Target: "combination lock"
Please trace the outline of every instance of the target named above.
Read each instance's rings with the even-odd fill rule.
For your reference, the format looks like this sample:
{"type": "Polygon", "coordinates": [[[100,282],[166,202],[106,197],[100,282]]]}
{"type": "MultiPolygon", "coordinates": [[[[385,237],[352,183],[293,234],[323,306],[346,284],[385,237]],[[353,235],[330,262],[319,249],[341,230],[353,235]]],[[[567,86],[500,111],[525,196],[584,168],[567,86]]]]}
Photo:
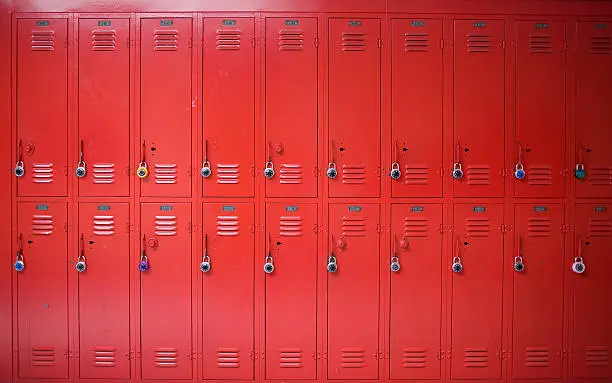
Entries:
{"type": "Polygon", "coordinates": [[[390,177],[395,180],[399,179],[401,176],[401,174],[400,165],[396,162],[392,164],[391,167],[390,177]]]}
{"type": "Polygon", "coordinates": [[[572,265],[572,269],[575,273],[580,274],[584,273],[586,269],[586,267],[583,261],[583,258],[581,257],[577,257],[574,259],[574,263],[572,265]]]}
{"type": "Polygon", "coordinates": [[[523,260],[521,256],[516,256],[514,262],[513,267],[516,272],[522,272],[525,270],[525,266],[523,262],[523,260]]]}
{"type": "Polygon", "coordinates": [[[452,176],[453,178],[458,180],[463,178],[464,173],[462,169],[462,167],[460,163],[455,163],[453,167],[452,176]]]}
{"type": "Polygon", "coordinates": [[[140,163],[136,173],[138,177],[142,179],[147,177],[149,172],[148,171],[147,163],[143,161],[143,162],[140,163]]]}
{"type": "Polygon", "coordinates": [[[463,270],[463,266],[460,257],[454,257],[452,267],[452,271],[456,273],[461,273],[463,270]]]}
{"type": "Polygon", "coordinates": [[[577,179],[581,180],[585,178],[586,177],[586,173],[584,164],[577,164],[575,170],[574,174],[577,179]]]}
{"type": "Polygon", "coordinates": [[[18,161],[15,167],[14,168],[14,175],[17,177],[23,177],[24,173],[25,175],[25,170],[23,161],[18,161]]]}
{"type": "Polygon", "coordinates": [[[526,173],[522,164],[520,163],[519,163],[515,165],[515,168],[514,175],[516,179],[521,180],[525,178],[526,174],[526,173]]]}
{"type": "Polygon", "coordinates": [[[211,176],[212,172],[210,164],[207,160],[203,165],[201,169],[201,176],[205,178],[207,178],[211,176]]]}
{"type": "Polygon", "coordinates": [[[275,173],[273,166],[273,163],[270,161],[268,161],[265,166],[264,171],[264,176],[269,179],[273,177],[274,177],[275,173]]]}
{"type": "Polygon", "coordinates": [[[327,177],[331,179],[332,179],[336,178],[337,174],[336,165],[334,162],[330,162],[332,163],[329,163],[328,168],[326,172],[327,177]]]}

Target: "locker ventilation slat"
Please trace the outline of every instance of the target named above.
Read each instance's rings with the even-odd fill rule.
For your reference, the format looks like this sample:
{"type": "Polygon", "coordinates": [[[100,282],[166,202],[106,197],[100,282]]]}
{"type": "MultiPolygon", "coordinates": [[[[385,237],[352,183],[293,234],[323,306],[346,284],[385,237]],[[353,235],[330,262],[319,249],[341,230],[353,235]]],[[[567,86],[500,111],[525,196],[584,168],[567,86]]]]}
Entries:
{"type": "Polygon", "coordinates": [[[279,175],[279,182],[282,184],[301,184],[303,181],[303,166],[300,164],[281,164],[279,175]]]}
{"type": "Polygon", "coordinates": [[[95,347],[93,350],[93,362],[95,367],[116,367],[116,349],[112,348],[104,347],[95,347]]]}
{"type": "Polygon", "coordinates": [[[34,163],[33,166],[33,175],[32,175],[34,183],[52,183],[54,179],[54,163],[34,163]]]}
{"type": "Polygon", "coordinates": [[[341,368],[361,368],[365,367],[365,351],[362,349],[341,349],[341,368]]]}
{"type": "Polygon", "coordinates": [[[111,30],[97,30],[92,32],[91,37],[91,45],[93,51],[114,51],[116,48],[116,32],[111,30]]]}
{"type": "Polygon", "coordinates": [[[408,237],[416,237],[425,238],[429,236],[429,232],[428,221],[427,219],[418,219],[407,217],[405,217],[404,224],[404,235],[408,237]]]}
{"type": "Polygon", "coordinates": [[[54,220],[52,215],[33,215],[32,222],[32,235],[49,235],[53,234],[54,226],[54,220]]]}
{"type": "Polygon", "coordinates": [[[241,45],[241,32],[238,30],[217,30],[216,37],[216,50],[239,50],[241,45]]]}
{"type": "Polygon", "coordinates": [[[239,235],[240,231],[239,218],[238,216],[217,216],[217,235],[222,236],[235,236],[239,235]]]}
{"type": "Polygon", "coordinates": [[[549,352],[548,348],[542,347],[529,347],[525,349],[525,367],[548,367],[550,359],[549,352]]]}
{"type": "Polygon", "coordinates": [[[428,185],[429,171],[426,165],[417,164],[411,165],[413,164],[406,164],[404,169],[405,175],[405,185],[428,185]]]}
{"type": "Polygon", "coordinates": [[[114,216],[93,216],[93,231],[94,235],[103,236],[111,236],[115,233],[114,228],[115,230],[114,222],[114,216]]]}
{"type": "Polygon", "coordinates": [[[303,353],[302,349],[296,348],[298,349],[290,349],[286,348],[288,349],[283,349],[279,350],[279,357],[280,361],[279,362],[280,368],[302,368],[303,353]]]}
{"type": "Polygon", "coordinates": [[[490,36],[482,34],[468,34],[466,37],[466,46],[467,52],[472,53],[485,53],[489,52],[492,46],[491,40],[490,36]]]}
{"type": "Polygon", "coordinates": [[[489,166],[483,165],[474,165],[472,166],[467,166],[466,171],[466,177],[468,185],[476,185],[485,186],[491,184],[491,170],[489,166]]]}
{"type": "Polygon", "coordinates": [[[609,347],[601,346],[587,346],[585,349],[585,364],[590,367],[606,367],[610,365],[610,351],[609,347]]]}
{"type": "Polygon", "coordinates": [[[155,350],[154,365],[155,367],[164,368],[178,368],[178,353],[177,349],[171,348],[160,348],[155,350]]]}
{"type": "Polygon", "coordinates": [[[612,221],[608,219],[591,219],[589,223],[589,237],[608,237],[612,236],[612,221]]]}
{"type": "Polygon", "coordinates": [[[366,37],[365,33],[342,33],[342,51],[366,51],[366,37]]]}
{"type": "Polygon", "coordinates": [[[488,218],[476,218],[466,218],[466,226],[465,228],[466,236],[471,238],[476,237],[488,237],[490,229],[490,223],[488,218]]]}
{"type": "Polygon", "coordinates": [[[237,349],[219,349],[216,351],[217,367],[222,368],[240,368],[240,351],[237,349]]]}
{"type": "Polygon", "coordinates": [[[295,30],[281,30],[279,33],[279,37],[278,42],[279,50],[283,51],[286,50],[290,51],[299,50],[303,50],[304,46],[304,40],[303,31],[295,30]]]}
{"type": "Polygon", "coordinates": [[[464,349],[464,366],[470,368],[484,368],[488,367],[488,349],[484,347],[480,348],[468,348],[464,349]]]}
{"type": "Polygon", "coordinates": [[[154,226],[155,230],[155,234],[161,236],[175,236],[177,233],[177,216],[155,216],[154,226]]]}
{"type": "Polygon", "coordinates": [[[529,53],[539,54],[542,53],[553,53],[553,47],[552,36],[548,35],[534,35],[530,35],[528,45],[529,53]]]}
{"type": "Polygon", "coordinates": [[[362,237],[366,235],[366,226],[364,217],[360,216],[356,217],[343,217],[342,234],[347,237],[362,237]]]}
{"type": "Polygon", "coordinates": [[[177,164],[154,164],[155,184],[177,184],[177,164]]]}
{"type": "Polygon", "coordinates": [[[595,54],[608,55],[612,54],[612,36],[591,36],[590,39],[590,50],[591,54],[595,54]]]}
{"type": "Polygon", "coordinates": [[[528,185],[539,186],[545,186],[552,185],[552,180],[553,170],[551,166],[543,165],[531,165],[527,170],[527,181],[528,185]]]}
{"type": "Polygon", "coordinates": [[[404,349],[403,354],[403,368],[425,368],[427,361],[427,350],[424,348],[411,348],[409,349],[404,349]]]}
{"type": "Polygon", "coordinates": [[[31,37],[31,49],[34,51],[54,51],[55,45],[55,35],[54,31],[33,31],[31,37]]]}
{"type": "Polygon", "coordinates": [[[154,33],[154,51],[176,51],[178,48],[178,30],[156,30],[154,33]]]}
{"type": "Polygon", "coordinates": [[[48,367],[56,365],[56,358],[55,347],[33,347],[31,350],[31,362],[32,366],[43,367],[48,367]]]}
{"type": "Polygon", "coordinates": [[[280,216],[280,236],[287,237],[297,237],[302,236],[303,232],[303,227],[302,218],[299,216],[280,216]]]}
{"type": "Polygon", "coordinates": [[[429,38],[428,34],[422,33],[405,33],[405,40],[404,47],[406,52],[427,52],[429,49],[429,38]]]}
{"type": "Polygon", "coordinates": [[[342,180],[344,184],[364,184],[366,181],[366,174],[365,176],[366,166],[364,165],[342,165],[342,180]]]}
{"type": "Polygon", "coordinates": [[[591,167],[588,179],[592,184],[597,185],[612,185],[612,167],[591,167]]]}
{"type": "Polygon", "coordinates": [[[239,164],[218,164],[216,173],[217,179],[217,184],[238,184],[240,180],[240,168],[239,164]]]}
{"type": "Polygon", "coordinates": [[[553,231],[552,222],[550,218],[546,217],[529,217],[528,220],[528,237],[552,237],[553,231]]]}
{"type": "Polygon", "coordinates": [[[93,180],[94,184],[113,184],[115,180],[115,165],[111,163],[101,163],[97,164],[93,164],[93,180]]]}

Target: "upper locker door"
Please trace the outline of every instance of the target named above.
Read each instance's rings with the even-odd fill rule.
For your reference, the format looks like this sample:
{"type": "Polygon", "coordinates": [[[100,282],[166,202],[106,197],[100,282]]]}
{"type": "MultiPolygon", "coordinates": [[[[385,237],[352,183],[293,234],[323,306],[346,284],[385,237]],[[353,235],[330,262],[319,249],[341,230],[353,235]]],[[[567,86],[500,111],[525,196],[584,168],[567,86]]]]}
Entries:
{"type": "Polygon", "coordinates": [[[266,159],[271,162],[276,174],[266,182],[266,196],[316,197],[317,192],[317,145],[318,107],[318,35],[316,18],[299,18],[295,19],[275,18],[266,18],[265,90],[266,94],[266,159]]]}
{"type": "Polygon", "coordinates": [[[440,353],[441,347],[442,267],[442,205],[438,204],[408,205],[394,203],[391,207],[392,215],[392,242],[389,262],[383,265],[389,265],[395,260],[390,258],[396,256],[401,268],[397,272],[391,270],[390,317],[390,379],[440,379],[441,371],[440,353]]]}
{"type": "Polygon", "coordinates": [[[290,205],[279,203],[267,204],[266,222],[267,236],[267,254],[271,255],[275,268],[273,272],[265,276],[265,330],[266,379],[293,379],[316,380],[317,364],[316,359],[311,356],[316,355],[317,311],[317,204],[304,204],[290,205]]]}
{"type": "Polygon", "coordinates": [[[564,240],[562,231],[564,211],[562,204],[515,204],[515,216],[514,263],[504,264],[506,274],[511,273],[513,281],[513,360],[512,376],[516,379],[560,379],[562,375],[563,304],[564,240]],[[518,263],[524,266],[523,271],[518,271],[513,266],[518,263]]]}
{"type": "Polygon", "coordinates": [[[250,380],[254,379],[254,362],[252,356],[254,352],[254,271],[263,272],[263,260],[255,269],[254,214],[254,205],[250,203],[205,203],[203,207],[204,227],[203,247],[204,251],[203,260],[210,262],[210,270],[202,275],[203,287],[203,379],[210,380],[217,379],[250,380]]]}
{"type": "Polygon", "coordinates": [[[17,19],[17,75],[16,86],[17,160],[17,166],[23,163],[25,172],[18,180],[17,192],[19,196],[67,196],[67,175],[69,171],[67,161],[68,100],[67,77],[67,19],[17,19]]]}
{"type": "Polygon", "coordinates": [[[192,379],[192,339],[191,302],[192,298],[191,279],[191,224],[190,217],[191,207],[189,203],[142,203],[141,208],[141,231],[139,240],[140,254],[139,268],[133,272],[140,273],[141,347],[142,356],[141,363],[142,379],[192,379]],[[144,261],[148,267],[145,271],[140,267],[144,261]]]}
{"type": "Polygon", "coordinates": [[[380,131],[381,107],[380,90],[381,82],[380,19],[342,19],[329,19],[329,82],[328,115],[329,122],[328,159],[331,168],[335,167],[336,176],[329,179],[329,197],[376,197],[380,195],[380,131]]]}
{"type": "Polygon", "coordinates": [[[442,197],[442,126],[443,96],[443,34],[442,19],[393,19],[392,24],[392,93],[391,97],[392,109],[392,167],[400,169],[401,177],[392,181],[392,195],[396,197],[442,197]]]}
{"type": "Polygon", "coordinates": [[[204,130],[202,176],[205,176],[204,169],[208,164],[212,172],[203,179],[203,196],[231,196],[248,197],[254,195],[254,179],[255,173],[254,160],[255,88],[255,49],[254,18],[204,18],[203,88],[204,130]]]}
{"type": "Polygon", "coordinates": [[[514,161],[512,169],[515,189],[514,194],[518,197],[560,197],[564,195],[565,109],[565,22],[556,22],[519,21],[515,24],[516,42],[516,140],[509,149],[514,161]],[[521,168],[527,173],[520,173],[521,168]]]}
{"type": "Polygon", "coordinates": [[[505,84],[504,78],[505,70],[505,28],[503,20],[455,20],[454,25],[455,48],[454,53],[454,111],[453,170],[462,170],[462,176],[454,181],[454,195],[458,197],[499,197],[504,195],[504,178],[505,84]]]}
{"type": "Polygon", "coordinates": [[[70,173],[72,177],[77,166],[85,165],[86,171],[85,177],[79,179],[79,196],[129,196],[129,166],[130,96],[130,19],[104,19],[80,18],[79,23],[79,49],[78,53],[79,89],[79,116],[78,129],[79,147],[73,150],[85,164],[74,163],[70,173]]]}
{"type": "Polygon", "coordinates": [[[572,298],[572,323],[570,333],[571,377],[577,379],[599,378],[608,381],[612,380],[612,322],[610,318],[612,311],[612,280],[609,273],[612,243],[612,204],[577,204],[575,217],[576,221],[576,239],[575,250],[568,259],[566,266],[571,274],[572,298]],[[572,272],[571,264],[575,261],[574,257],[582,257],[586,269],[582,275],[572,272]]]}
{"type": "Polygon", "coordinates": [[[578,42],[576,58],[576,152],[575,166],[579,167],[584,166],[587,175],[581,179],[576,178],[576,197],[610,197],[612,193],[612,152],[610,148],[612,144],[612,110],[612,70],[612,22],[585,22],[578,22],[578,42]]]}
{"type": "Polygon", "coordinates": [[[141,20],[140,85],[140,128],[141,138],[138,162],[148,167],[148,175],[143,178],[141,184],[141,196],[150,196],[187,197],[191,195],[191,151],[192,75],[192,18],[147,18],[141,20]]]}
{"type": "MultiPolygon", "coordinates": [[[[78,256],[83,256],[86,263],[86,270],[79,274],[78,289],[79,311],[79,364],[80,378],[87,379],[97,378],[116,379],[130,379],[130,373],[130,283],[129,242],[130,236],[129,205],[125,203],[80,203],[79,208],[79,249],[78,256]]],[[[74,261],[78,261],[75,254],[74,261]]]]}
{"type": "Polygon", "coordinates": [[[502,276],[503,238],[502,234],[503,214],[503,205],[488,203],[480,205],[457,204],[454,208],[454,222],[456,236],[453,240],[453,262],[461,262],[464,271],[453,273],[452,279],[451,360],[451,379],[501,379],[501,360],[499,356],[501,349],[502,325],[502,276]]]}
{"type": "Polygon", "coordinates": [[[329,204],[330,228],[329,249],[331,253],[327,258],[327,351],[328,355],[327,378],[348,380],[365,379],[375,380],[379,378],[379,362],[377,358],[379,338],[379,205],[375,204],[352,205],[346,204],[329,204]],[[336,261],[337,271],[329,272],[329,265],[332,255],[336,261]]]}
{"type": "Polygon", "coordinates": [[[23,271],[17,274],[17,312],[18,374],[19,378],[46,378],[67,379],[69,374],[68,363],[68,346],[67,255],[67,215],[66,204],[58,202],[36,204],[31,202],[20,202],[17,207],[19,240],[18,245],[21,250],[25,267],[23,271]]]}

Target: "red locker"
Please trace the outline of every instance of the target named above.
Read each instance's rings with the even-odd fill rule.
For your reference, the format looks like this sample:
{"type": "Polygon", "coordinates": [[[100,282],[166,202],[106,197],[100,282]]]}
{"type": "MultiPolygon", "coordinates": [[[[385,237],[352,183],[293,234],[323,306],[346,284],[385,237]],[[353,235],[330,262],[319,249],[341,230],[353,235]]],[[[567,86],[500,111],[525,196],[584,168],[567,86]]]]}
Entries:
{"type": "Polygon", "coordinates": [[[327,257],[327,341],[328,365],[327,378],[348,380],[363,379],[378,379],[379,375],[378,360],[379,324],[379,204],[330,204],[330,236],[329,241],[330,253],[327,257]],[[332,254],[336,261],[337,271],[329,272],[332,254]]]}
{"type": "Polygon", "coordinates": [[[505,69],[505,28],[503,20],[455,20],[454,25],[455,46],[454,55],[454,142],[453,177],[458,178],[457,171],[461,170],[463,176],[454,181],[454,195],[458,197],[500,197],[504,195],[504,181],[503,177],[504,165],[505,91],[504,81],[505,69]]]}
{"type": "Polygon", "coordinates": [[[388,171],[399,170],[401,175],[392,181],[392,195],[398,197],[442,197],[442,166],[443,64],[443,25],[441,19],[392,19],[392,49],[391,53],[392,69],[391,99],[392,125],[392,168],[388,171]]]}
{"type": "Polygon", "coordinates": [[[567,270],[571,274],[573,321],[571,329],[570,347],[571,363],[571,377],[576,378],[596,378],[612,380],[612,323],[610,319],[612,315],[612,283],[608,272],[610,264],[610,250],[612,246],[612,204],[576,204],[576,236],[575,253],[570,255],[566,264],[567,270]],[[574,257],[582,257],[585,267],[584,273],[580,274],[572,272],[571,264],[575,261],[574,257]]]}
{"type": "Polygon", "coordinates": [[[266,221],[267,235],[267,253],[271,256],[275,267],[273,272],[266,275],[265,286],[265,330],[266,379],[294,379],[315,380],[317,369],[316,355],[317,315],[317,208],[316,204],[303,204],[289,205],[285,203],[272,203],[267,205],[266,221]]]}
{"type": "Polygon", "coordinates": [[[130,289],[129,234],[130,230],[129,207],[127,203],[80,203],[79,208],[79,251],[74,257],[74,262],[85,261],[86,270],[79,274],[78,286],[79,312],[79,364],[80,378],[130,379],[130,289]]]}
{"type": "Polygon", "coordinates": [[[80,18],[79,23],[78,67],[79,73],[79,118],[78,127],[79,147],[75,149],[80,160],[84,163],[74,163],[70,170],[70,176],[75,176],[76,167],[84,166],[86,171],[85,177],[79,178],[79,196],[129,196],[129,148],[130,106],[130,23],[129,19],[113,18],[96,19],[92,18],[80,18]]]}
{"type": "Polygon", "coordinates": [[[254,177],[256,172],[263,172],[263,168],[256,171],[254,165],[255,79],[255,39],[253,18],[204,18],[203,88],[204,92],[204,133],[202,174],[204,196],[238,196],[245,197],[254,195],[254,177]],[[204,169],[208,166],[211,171],[205,178],[204,169]]]}
{"type": "Polygon", "coordinates": [[[203,247],[204,251],[203,258],[208,257],[211,269],[203,275],[203,379],[254,380],[254,272],[263,272],[263,255],[260,262],[255,262],[254,221],[254,205],[250,203],[205,203],[203,207],[204,227],[203,247]]]}
{"type": "Polygon", "coordinates": [[[68,111],[67,68],[67,19],[17,19],[17,62],[16,95],[17,143],[16,174],[18,166],[23,165],[25,172],[18,179],[18,196],[67,196],[67,175],[69,171],[67,161],[67,115],[68,111]]]}
{"type": "Polygon", "coordinates": [[[348,19],[340,18],[329,20],[329,84],[328,109],[329,127],[328,158],[329,197],[377,197],[380,193],[380,108],[381,54],[380,19],[348,19]],[[336,173],[333,177],[329,177],[330,173],[336,173]]]}
{"type": "Polygon", "coordinates": [[[456,204],[454,208],[455,237],[453,241],[453,267],[457,261],[463,266],[463,271],[452,274],[451,364],[451,379],[501,379],[501,362],[502,312],[503,204],[485,203],[480,205],[464,204],[456,204]]]}
{"type": "Polygon", "coordinates": [[[49,378],[68,379],[68,347],[67,256],[67,217],[66,204],[58,202],[48,203],[20,202],[17,207],[18,219],[18,250],[22,253],[25,266],[22,272],[17,273],[17,308],[18,372],[19,378],[49,378]]]}
{"type": "Polygon", "coordinates": [[[520,21],[515,24],[516,42],[516,124],[515,128],[516,140],[510,150],[514,159],[511,171],[514,181],[516,197],[560,197],[564,196],[565,110],[565,22],[520,21]]]}
{"type": "Polygon", "coordinates": [[[149,267],[146,271],[136,268],[134,272],[140,274],[141,344],[142,361],[142,379],[192,379],[192,358],[191,301],[192,297],[191,280],[191,226],[190,215],[191,207],[189,203],[141,203],[140,262],[147,262],[149,267]]]}
{"type": "Polygon", "coordinates": [[[609,106],[612,102],[612,49],[612,24],[605,22],[584,22],[578,22],[578,36],[576,58],[576,152],[575,166],[586,170],[586,175],[582,180],[574,177],[576,184],[576,197],[610,197],[612,193],[612,152],[610,148],[612,144],[612,110],[609,106]]]}
{"type": "Polygon", "coordinates": [[[140,128],[141,135],[139,167],[147,166],[148,175],[141,180],[141,196],[160,196],[187,197],[191,195],[191,123],[192,103],[191,74],[192,60],[192,18],[148,18],[141,21],[140,52],[140,128]]]}
{"type": "Polygon", "coordinates": [[[266,62],[265,66],[266,112],[266,156],[275,170],[275,175],[266,181],[266,196],[316,197],[317,192],[317,150],[318,102],[318,35],[316,18],[266,18],[266,62]]]}
{"type": "Polygon", "coordinates": [[[513,378],[534,379],[558,379],[562,378],[563,300],[564,236],[562,232],[564,211],[562,204],[515,204],[515,232],[513,261],[504,265],[506,275],[510,274],[513,281],[513,360],[512,374],[513,378]]]}
{"type": "Polygon", "coordinates": [[[440,355],[441,351],[442,264],[442,204],[409,205],[405,204],[393,204],[391,208],[392,212],[391,252],[388,263],[383,263],[383,267],[390,267],[395,260],[401,265],[398,271],[391,269],[390,274],[390,379],[440,379],[441,371],[440,355]]]}

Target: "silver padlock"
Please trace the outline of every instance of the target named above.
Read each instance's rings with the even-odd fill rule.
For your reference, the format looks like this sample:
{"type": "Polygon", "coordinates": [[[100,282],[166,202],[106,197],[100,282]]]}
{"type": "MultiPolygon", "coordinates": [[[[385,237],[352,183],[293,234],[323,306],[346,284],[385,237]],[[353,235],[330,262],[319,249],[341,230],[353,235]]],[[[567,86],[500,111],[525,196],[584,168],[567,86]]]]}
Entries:
{"type": "Polygon", "coordinates": [[[272,256],[268,255],[265,259],[264,269],[265,273],[270,274],[274,271],[275,268],[272,256]]]}
{"type": "Polygon", "coordinates": [[[514,258],[514,262],[513,267],[516,272],[522,272],[525,270],[525,266],[523,262],[522,256],[517,256],[514,258]]]}
{"type": "Polygon", "coordinates": [[[452,174],[451,174],[453,178],[458,180],[462,178],[463,178],[464,173],[462,169],[462,165],[458,162],[454,164],[452,174]]]}
{"type": "Polygon", "coordinates": [[[337,260],[335,256],[331,255],[328,259],[328,261],[327,268],[328,272],[334,273],[337,272],[338,269],[337,260]]]}
{"type": "Polygon", "coordinates": [[[78,178],[81,178],[85,176],[86,174],[86,166],[85,161],[81,160],[78,164],[77,169],[76,167],[75,173],[78,178]]]}
{"type": "Polygon", "coordinates": [[[25,173],[24,162],[20,160],[20,161],[17,162],[14,168],[14,175],[17,177],[22,177],[25,173]]]}
{"type": "Polygon", "coordinates": [[[572,265],[572,269],[575,273],[580,274],[584,273],[586,268],[585,263],[584,265],[583,258],[581,257],[575,257],[574,262],[572,265]]]}
{"type": "Polygon", "coordinates": [[[146,162],[144,161],[142,161],[139,165],[139,166],[136,173],[138,177],[142,179],[143,178],[147,177],[149,172],[148,171],[148,167],[146,162]]]}
{"type": "Polygon", "coordinates": [[[210,257],[206,255],[203,258],[203,260],[200,266],[200,270],[205,273],[209,272],[211,270],[211,266],[210,257]]]}
{"type": "Polygon", "coordinates": [[[453,258],[452,271],[456,273],[460,273],[463,271],[463,267],[462,262],[460,257],[455,257],[453,258]]]}
{"type": "Polygon", "coordinates": [[[330,162],[327,169],[326,174],[328,178],[332,179],[336,178],[337,174],[336,165],[334,162],[330,162]]]}
{"type": "Polygon", "coordinates": [[[211,176],[212,174],[211,166],[209,161],[205,161],[201,169],[201,176],[205,178],[207,178],[211,176]]]}
{"type": "Polygon", "coordinates": [[[273,164],[271,161],[267,161],[264,170],[264,176],[269,179],[273,177],[274,177],[275,173],[273,166],[273,164]]]}
{"type": "Polygon", "coordinates": [[[25,264],[23,256],[20,250],[19,252],[17,252],[16,260],[14,264],[14,268],[17,272],[21,272],[24,270],[25,266],[25,264]]]}
{"type": "Polygon", "coordinates": [[[525,178],[526,174],[526,173],[522,164],[523,163],[517,163],[515,166],[515,168],[514,175],[516,179],[521,180],[525,178]]]}
{"type": "Polygon", "coordinates": [[[395,162],[391,165],[391,168],[390,177],[395,180],[399,179],[401,176],[401,172],[399,163],[395,162]]]}
{"type": "Polygon", "coordinates": [[[80,255],[78,259],[78,261],[75,266],[75,269],[80,273],[84,272],[85,271],[87,267],[86,264],[86,260],[84,255],[80,255]]]}
{"type": "Polygon", "coordinates": [[[392,272],[397,272],[400,270],[400,266],[399,259],[395,254],[391,259],[391,261],[390,268],[392,272]]]}

